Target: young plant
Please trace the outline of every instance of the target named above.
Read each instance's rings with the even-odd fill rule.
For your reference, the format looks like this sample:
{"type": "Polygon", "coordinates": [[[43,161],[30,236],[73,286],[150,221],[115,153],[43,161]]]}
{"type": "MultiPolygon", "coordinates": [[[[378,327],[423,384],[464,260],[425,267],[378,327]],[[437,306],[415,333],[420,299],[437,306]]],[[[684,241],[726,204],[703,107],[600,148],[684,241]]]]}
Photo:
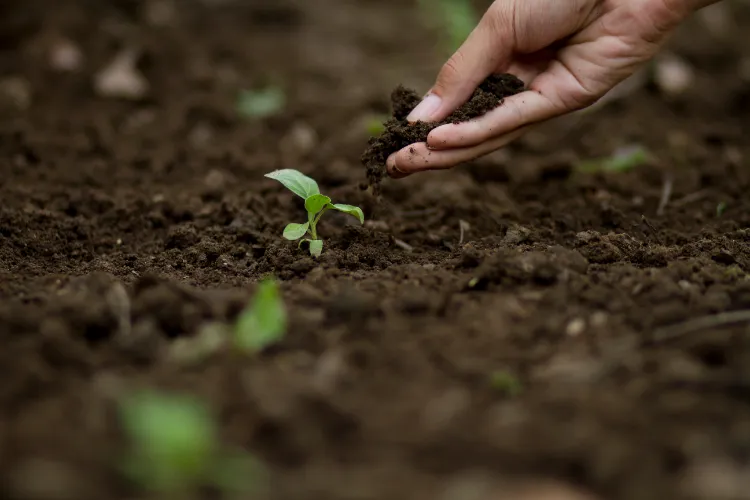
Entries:
{"type": "Polygon", "coordinates": [[[273,279],[267,279],[261,283],[252,301],[244,311],[239,316],[235,325],[235,345],[243,352],[257,353],[268,346],[277,342],[285,336],[288,320],[278,285],[273,279]]]}
{"type": "Polygon", "coordinates": [[[301,240],[300,245],[304,242],[309,243],[309,252],[314,257],[320,257],[323,247],[323,241],[319,237],[317,231],[317,225],[324,213],[331,209],[346,213],[358,219],[360,223],[364,223],[364,213],[359,207],[345,204],[331,204],[331,198],[320,193],[317,182],[311,178],[294,169],[283,169],[269,173],[264,176],[278,181],[290,190],[305,200],[305,206],[308,216],[308,222],[302,224],[294,223],[288,224],[282,234],[287,239],[293,241],[301,240]]]}
{"type": "Polygon", "coordinates": [[[613,155],[607,157],[583,161],[576,165],[576,169],[581,172],[589,173],[608,172],[626,172],[645,164],[650,160],[650,154],[645,148],[639,145],[632,145],[618,149],[613,155]]]}
{"type": "Polygon", "coordinates": [[[286,96],[284,92],[280,87],[274,86],[269,86],[265,88],[253,90],[244,90],[239,93],[237,104],[237,111],[244,117],[252,119],[263,119],[277,114],[282,111],[286,104],[286,96]]]}
{"type": "Polygon", "coordinates": [[[496,390],[507,396],[512,397],[519,395],[522,391],[522,385],[520,381],[516,376],[509,372],[501,370],[490,373],[490,385],[496,390]]]}
{"type": "Polygon", "coordinates": [[[472,4],[471,0],[420,0],[421,7],[425,14],[425,17],[433,19],[445,32],[447,36],[446,45],[446,51],[453,52],[459,48],[475,28],[479,21],[478,13],[472,4]]]}
{"type": "Polygon", "coordinates": [[[120,409],[120,415],[124,430],[130,442],[130,453],[126,458],[124,471],[130,479],[150,491],[160,492],[162,496],[176,499],[189,497],[190,493],[205,486],[214,486],[227,493],[250,493],[258,487],[260,464],[251,456],[245,453],[226,452],[219,446],[218,432],[206,406],[200,401],[184,396],[148,391],[134,395],[122,402],[120,409]]]}

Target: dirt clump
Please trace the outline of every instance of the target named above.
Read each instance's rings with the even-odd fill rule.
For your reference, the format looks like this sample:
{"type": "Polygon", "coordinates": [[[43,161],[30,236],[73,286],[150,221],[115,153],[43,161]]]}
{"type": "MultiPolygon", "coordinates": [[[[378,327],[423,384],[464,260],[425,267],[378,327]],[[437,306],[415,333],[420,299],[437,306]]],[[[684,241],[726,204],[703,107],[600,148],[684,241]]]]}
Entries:
{"type": "Polygon", "coordinates": [[[407,116],[421,101],[421,97],[414,90],[399,86],[391,93],[392,118],[385,123],[385,129],[379,137],[374,137],[369,140],[368,147],[362,156],[362,162],[367,169],[368,185],[377,195],[382,179],[386,176],[385,162],[391,154],[411,144],[425,141],[432,130],[445,124],[465,122],[482,115],[502,104],[505,98],[517,94],[525,89],[525,83],[512,74],[491,75],[480,84],[470,99],[441,122],[431,123],[421,122],[411,123],[407,121],[407,116]]]}

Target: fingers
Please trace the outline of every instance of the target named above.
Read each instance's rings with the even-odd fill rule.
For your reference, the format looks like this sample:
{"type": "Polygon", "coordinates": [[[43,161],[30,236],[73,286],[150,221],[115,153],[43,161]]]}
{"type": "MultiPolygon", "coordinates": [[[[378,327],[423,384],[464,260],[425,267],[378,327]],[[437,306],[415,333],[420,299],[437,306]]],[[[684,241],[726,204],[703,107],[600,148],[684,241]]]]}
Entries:
{"type": "Polygon", "coordinates": [[[432,130],[428,137],[427,142],[430,148],[437,150],[473,147],[502,136],[527,125],[547,120],[568,111],[546,96],[538,90],[528,90],[507,98],[501,106],[474,120],[457,124],[449,124],[441,126],[432,130]]]}
{"type": "Polygon", "coordinates": [[[513,48],[513,28],[510,2],[499,2],[500,7],[496,7],[490,10],[460,48],[443,66],[432,89],[425,98],[412,112],[407,118],[411,122],[419,121],[430,122],[441,121],[459,106],[467,101],[479,84],[491,74],[506,66],[510,60],[513,48]],[[509,7],[503,9],[502,5],[507,3],[509,7]]]}
{"type": "Polygon", "coordinates": [[[389,157],[386,164],[386,168],[389,176],[395,179],[400,179],[418,172],[451,168],[456,165],[481,157],[510,143],[527,132],[533,126],[526,126],[472,147],[437,151],[429,148],[426,143],[417,143],[406,147],[389,157]]]}

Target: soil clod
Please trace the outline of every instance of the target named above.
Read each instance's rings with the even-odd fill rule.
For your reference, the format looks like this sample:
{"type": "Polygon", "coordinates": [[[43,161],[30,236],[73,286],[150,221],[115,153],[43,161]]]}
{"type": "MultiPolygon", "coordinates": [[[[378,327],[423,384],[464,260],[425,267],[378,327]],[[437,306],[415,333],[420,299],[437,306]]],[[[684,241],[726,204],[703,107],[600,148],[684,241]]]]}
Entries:
{"type": "Polygon", "coordinates": [[[406,119],[409,114],[421,101],[421,97],[413,90],[400,86],[393,91],[391,96],[392,118],[385,123],[385,131],[378,137],[370,139],[368,148],[362,156],[362,162],[366,168],[369,185],[377,195],[381,183],[386,174],[385,163],[390,155],[411,144],[426,141],[429,134],[433,129],[446,124],[464,122],[482,115],[502,104],[505,98],[516,94],[524,90],[524,82],[509,73],[489,76],[474,92],[471,98],[443,121],[436,123],[427,123],[423,122],[409,123],[406,119]]]}

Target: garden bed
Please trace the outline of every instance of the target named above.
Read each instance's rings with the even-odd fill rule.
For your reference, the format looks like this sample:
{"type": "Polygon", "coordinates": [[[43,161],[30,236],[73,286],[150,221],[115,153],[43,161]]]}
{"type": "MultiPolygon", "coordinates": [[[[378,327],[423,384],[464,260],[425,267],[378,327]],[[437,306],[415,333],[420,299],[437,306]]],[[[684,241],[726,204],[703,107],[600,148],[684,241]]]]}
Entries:
{"type": "Polygon", "coordinates": [[[0,478],[10,498],[141,498],[116,465],[126,446],[115,411],[119,396],[137,386],[189,393],[204,399],[217,416],[223,441],[253,452],[266,466],[272,499],[341,499],[504,498],[516,486],[551,482],[551,494],[624,500],[746,498],[750,411],[750,337],[747,322],[722,323],[720,314],[750,309],[750,197],[749,142],[750,88],[737,69],[750,50],[741,30],[714,37],[706,28],[676,38],[670,47],[697,69],[688,93],[668,99],[650,84],[577,120],[535,131],[506,150],[447,172],[431,172],[399,181],[383,180],[381,197],[372,196],[361,160],[373,119],[389,113],[389,94],[399,84],[425,91],[443,61],[434,30],[422,26],[419,7],[402,1],[180,2],[176,11],[166,2],[11,1],[0,14],[0,66],[5,86],[0,134],[0,478]],[[256,358],[218,353],[193,366],[175,362],[168,355],[172,343],[196,335],[208,321],[233,321],[268,274],[279,278],[290,322],[286,338],[256,358]],[[364,209],[365,225],[344,214],[328,214],[318,226],[326,247],[318,260],[280,236],[286,223],[305,219],[300,199],[263,174],[292,167],[316,179],[325,195],[364,209]],[[95,93],[94,76],[123,47],[136,48],[148,91],[138,100],[111,99],[95,93]],[[270,82],[285,89],[284,110],[265,119],[245,119],[237,113],[237,93],[270,82]],[[580,172],[575,166],[635,144],[648,149],[649,160],[626,172],[580,172]],[[75,71],[54,71],[47,56],[63,37],[75,41],[84,57],[75,71]]]}

